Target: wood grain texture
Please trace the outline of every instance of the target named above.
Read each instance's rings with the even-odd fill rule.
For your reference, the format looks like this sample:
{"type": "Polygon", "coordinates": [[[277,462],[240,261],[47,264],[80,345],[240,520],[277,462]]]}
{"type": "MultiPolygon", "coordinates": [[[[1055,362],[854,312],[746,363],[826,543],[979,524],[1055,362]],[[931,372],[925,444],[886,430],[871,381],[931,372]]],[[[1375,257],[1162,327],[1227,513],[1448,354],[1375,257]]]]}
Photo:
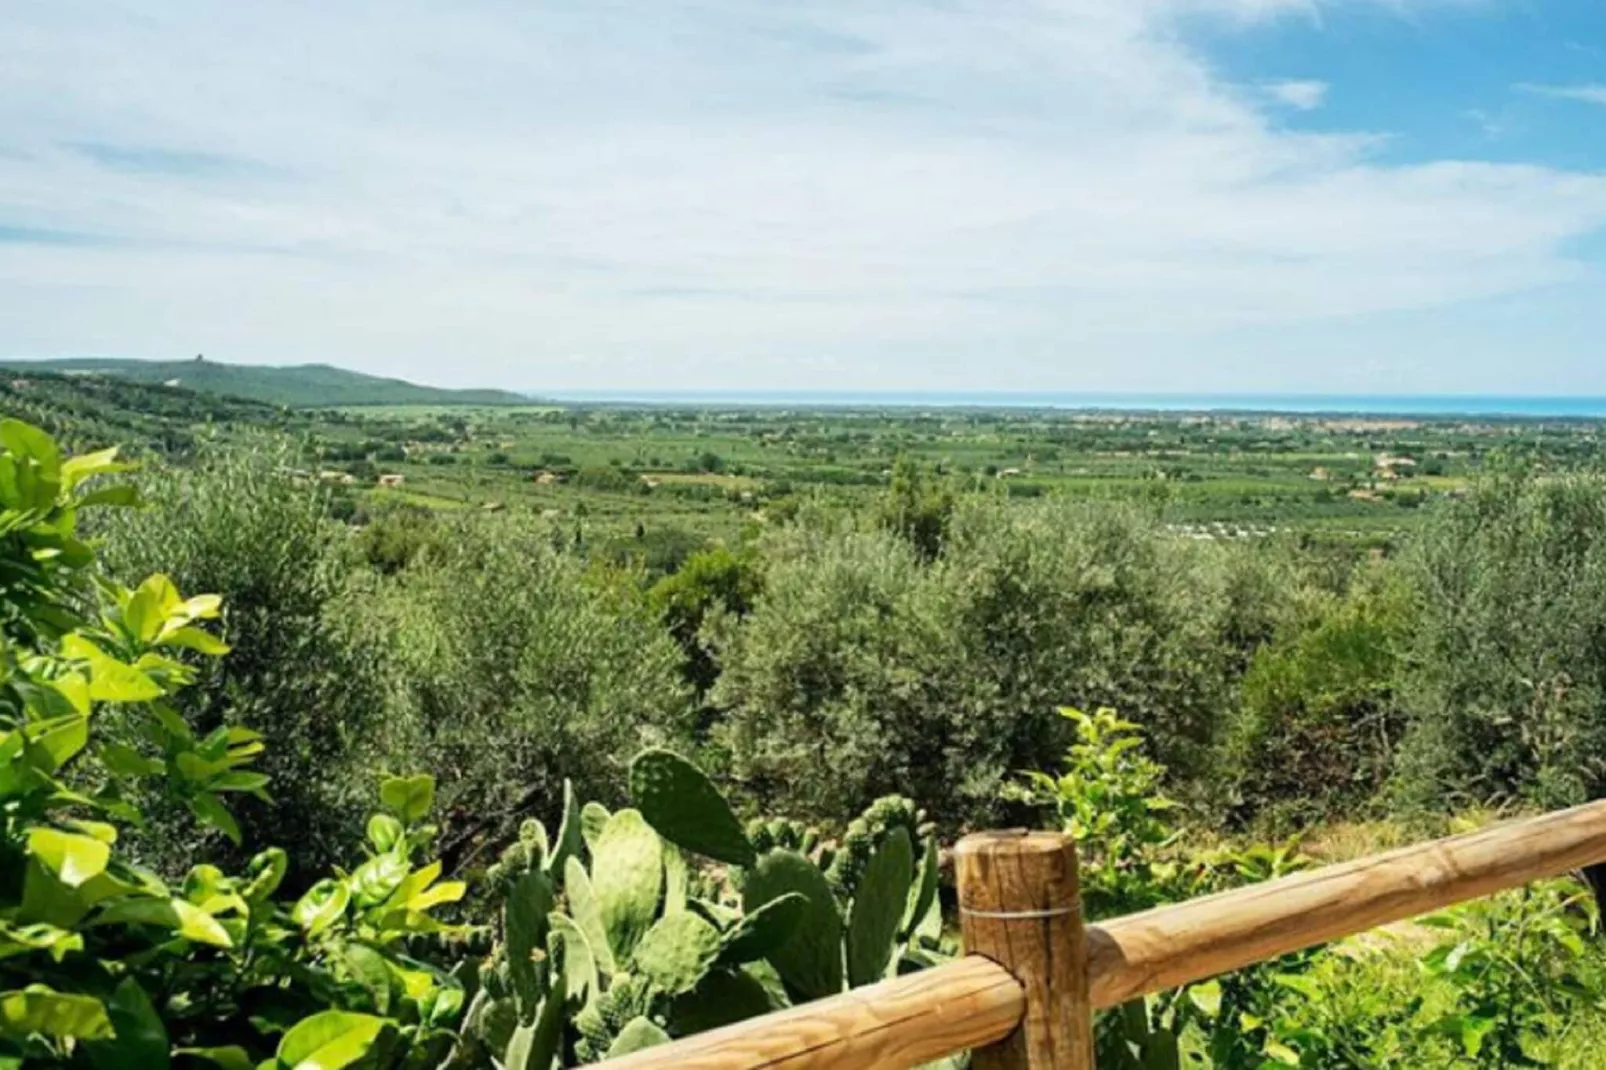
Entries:
{"type": "Polygon", "coordinates": [[[1087,937],[1090,995],[1095,1008],[1110,1008],[1136,996],[1174,988],[1278,956],[1606,860],[1606,801],[1534,818],[1517,821],[1133,915],[1089,927],[1087,937]]]}
{"type": "Polygon", "coordinates": [[[609,1070],[828,1070],[905,1070],[959,1051],[989,1045],[1014,1032],[1027,1005],[1023,988],[1004,968],[980,956],[968,956],[944,965],[733,1025],[599,1064],[609,1070]]]}
{"type": "Polygon", "coordinates": [[[1075,849],[1069,837],[1055,833],[1014,831],[982,833],[961,839],[954,852],[962,929],[966,950],[1002,964],[1025,986],[1026,1012],[1019,1029],[997,1044],[973,1051],[974,1070],[1092,1070],[1092,1010],[1088,1000],[1086,958],[1075,849]]]}

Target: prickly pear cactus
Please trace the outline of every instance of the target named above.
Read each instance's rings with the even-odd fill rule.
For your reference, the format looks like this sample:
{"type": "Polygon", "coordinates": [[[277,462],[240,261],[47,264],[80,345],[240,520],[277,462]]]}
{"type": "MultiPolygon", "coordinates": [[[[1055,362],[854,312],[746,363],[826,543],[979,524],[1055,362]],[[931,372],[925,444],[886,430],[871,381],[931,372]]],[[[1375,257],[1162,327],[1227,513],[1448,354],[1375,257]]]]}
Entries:
{"type": "Polygon", "coordinates": [[[621,973],[614,976],[608,988],[575,1016],[574,1023],[578,1036],[574,1049],[582,1062],[596,1062],[606,1057],[612,1044],[629,1022],[640,1017],[652,1018],[656,1001],[650,985],[643,977],[628,973],[621,973]]]}
{"type": "Polygon", "coordinates": [[[596,842],[611,815],[606,807],[593,801],[585,803],[580,812],[580,830],[582,839],[588,850],[594,852],[596,842]]]}
{"type": "Polygon", "coordinates": [[[755,852],[726,800],[704,773],[687,760],[667,750],[649,750],[636,757],[630,768],[631,797],[649,824],[665,839],[693,853],[733,865],[748,867],[754,862],[755,852]]]}
{"type": "Polygon", "coordinates": [[[718,963],[725,965],[738,965],[767,958],[790,939],[804,919],[808,911],[808,900],[800,893],[788,892],[745,914],[723,934],[718,963]]]}
{"type": "Polygon", "coordinates": [[[785,1005],[784,1001],[777,1005],[761,983],[746,970],[717,969],[707,974],[695,989],[673,1000],[668,1011],[667,1027],[671,1035],[678,1038],[720,1027],[768,1013],[785,1005]]]}
{"type": "Polygon", "coordinates": [[[914,879],[913,850],[907,830],[897,826],[888,832],[862,872],[850,911],[846,947],[848,982],[851,987],[873,983],[884,978],[897,946],[900,928],[908,907],[909,891],[914,879]]]}
{"type": "Polygon", "coordinates": [[[504,940],[509,974],[522,1018],[528,1020],[546,994],[548,980],[545,966],[548,917],[553,905],[553,889],[549,879],[539,868],[526,872],[514,882],[503,907],[504,940]]]}
{"type": "Polygon", "coordinates": [[[603,922],[601,910],[588,873],[578,858],[571,856],[565,864],[564,879],[564,893],[569,915],[587,940],[600,972],[613,973],[616,965],[603,922]]]}
{"type": "Polygon", "coordinates": [[[791,851],[773,851],[760,858],[747,875],[743,889],[744,913],[749,914],[791,892],[805,899],[806,908],[791,937],[766,956],[791,992],[804,1001],[835,994],[843,989],[842,922],[833,893],[819,869],[807,859],[791,851]]]}
{"type": "Polygon", "coordinates": [[[811,855],[819,844],[820,838],[818,830],[799,821],[783,818],[755,818],[746,825],[746,834],[755,851],[760,854],[776,849],[787,849],[806,856],[811,855]]]}
{"type": "Polygon", "coordinates": [[[639,1017],[627,1023],[606,1053],[606,1058],[613,1059],[655,1046],[669,1042],[671,1038],[661,1027],[646,1018],[639,1017]]]}
{"type": "Polygon", "coordinates": [[[859,880],[876,849],[891,829],[903,827],[912,843],[922,842],[932,834],[932,828],[923,812],[910,800],[901,796],[887,796],[875,801],[861,816],[850,823],[829,863],[822,859],[831,886],[842,899],[851,900],[857,893],[859,880]]]}
{"type": "Polygon", "coordinates": [[[547,852],[546,870],[557,879],[564,873],[567,861],[571,857],[579,857],[585,846],[581,828],[582,820],[581,810],[571,781],[565,779],[563,790],[563,811],[557,835],[547,852]]]}
{"type": "Polygon", "coordinates": [[[549,943],[554,944],[560,953],[565,981],[565,989],[571,1002],[583,1006],[600,987],[600,976],[595,954],[590,941],[575,921],[567,915],[555,911],[549,915],[549,943]]]}
{"type": "Polygon", "coordinates": [[[626,809],[612,815],[595,842],[591,882],[600,913],[603,930],[616,963],[628,962],[637,945],[652,925],[658,910],[664,879],[661,841],[637,810],[626,809]]]}
{"type": "Polygon", "coordinates": [[[718,929],[696,913],[684,911],[663,917],[647,933],[635,950],[634,967],[659,991],[671,997],[693,990],[713,966],[722,949],[722,935],[718,929]]]}

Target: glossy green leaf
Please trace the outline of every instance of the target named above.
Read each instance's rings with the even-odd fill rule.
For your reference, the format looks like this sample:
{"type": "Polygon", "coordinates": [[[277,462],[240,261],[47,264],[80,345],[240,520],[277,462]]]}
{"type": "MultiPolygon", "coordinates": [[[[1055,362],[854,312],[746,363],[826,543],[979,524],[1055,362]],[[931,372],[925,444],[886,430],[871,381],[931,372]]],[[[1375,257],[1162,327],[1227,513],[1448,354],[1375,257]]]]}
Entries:
{"type": "Polygon", "coordinates": [[[101,1001],[89,996],[55,992],[41,985],[22,990],[0,992],[0,1035],[20,1040],[31,1034],[40,1034],[57,1039],[102,1040],[113,1036],[113,1024],[101,1001]]]}
{"type": "Polygon", "coordinates": [[[435,784],[433,777],[427,774],[420,774],[413,776],[388,778],[381,784],[380,795],[382,804],[393,812],[405,822],[412,823],[422,820],[429,812],[433,805],[435,784]]]}
{"type": "Polygon", "coordinates": [[[110,849],[107,844],[93,837],[46,827],[38,827],[29,832],[28,851],[69,888],[75,888],[104,871],[110,858],[110,849]]]}
{"type": "Polygon", "coordinates": [[[323,1011],[299,1022],[284,1035],[276,1052],[280,1064],[293,1070],[342,1070],[365,1056],[388,1024],[387,1020],[376,1016],[339,1011],[323,1011]]]}

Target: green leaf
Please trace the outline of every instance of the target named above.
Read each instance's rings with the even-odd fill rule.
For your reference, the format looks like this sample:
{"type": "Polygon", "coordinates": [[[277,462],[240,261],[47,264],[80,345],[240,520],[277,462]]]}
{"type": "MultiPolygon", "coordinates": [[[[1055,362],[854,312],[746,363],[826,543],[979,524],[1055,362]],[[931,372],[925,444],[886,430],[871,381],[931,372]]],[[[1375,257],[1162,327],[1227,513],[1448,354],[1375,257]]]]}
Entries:
{"type": "Polygon", "coordinates": [[[70,660],[83,661],[88,669],[90,699],[99,702],[140,703],[160,698],[164,693],[160,685],[138,669],[110,657],[88,640],[74,633],[62,640],[62,655],[70,660]]]}
{"type": "Polygon", "coordinates": [[[175,932],[185,939],[221,948],[232,948],[233,942],[225,928],[211,915],[194,904],[178,898],[167,899],[151,897],[122,899],[105,908],[94,919],[94,926],[117,924],[137,924],[161,927],[175,932]]]}
{"type": "Polygon", "coordinates": [[[82,509],[108,506],[127,508],[139,505],[141,498],[137,487],[130,484],[117,484],[98,488],[77,498],[72,504],[74,509],[82,509]]]}
{"type": "Polygon", "coordinates": [[[506,1070],[550,1070],[562,1042],[565,1019],[564,1010],[566,1002],[565,975],[560,972],[553,977],[550,989],[532,1021],[515,1030],[509,1042],[504,1063],[506,1070]]]}
{"type": "Polygon", "coordinates": [[[572,782],[565,778],[563,793],[563,812],[557,835],[547,855],[546,867],[555,880],[564,873],[568,858],[579,856],[585,845],[581,830],[581,813],[572,782]]]}
{"type": "Polygon", "coordinates": [[[404,827],[398,819],[388,814],[376,813],[370,817],[366,827],[367,838],[371,846],[377,851],[383,852],[390,851],[404,835],[404,827]]]}
{"type": "Polygon", "coordinates": [[[103,764],[116,775],[131,778],[143,777],[162,772],[165,767],[162,762],[147,758],[131,747],[118,743],[105,743],[100,746],[98,754],[103,764]]]}
{"type": "Polygon", "coordinates": [[[381,803],[395,813],[405,822],[413,823],[425,818],[433,805],[435,783],[433,777],[427,774],[419,774],[414,776],[388,778],[382,782],[380,791],[381,803]]]}
{"type": "Polygon", "coordinates": [[[110,850],[107,844],[96,838],[46,827],[38,827],[29,832],[28,851],[68,887],[75,888],[104,871],[110,858],[110,850]]]}
{"type": "Polygon", "coordinates": [[[294,906],[291,913],[292,919],[310,935],[315,935],[327,928],[343,915],[350,901],[350,893],[345,883],[331,878],[326,878],[313,885],[294,906]]]}
{"type": "Polygon", "coordinates": [[[555,911],[549,914],[549,944],[554,944],[566,978],[565,986],[569,999],[577,1006],[587,1003],[600,986],[596,959],[589,940],[575,921],[567,915],[555,911]]]}
{"type": "Polygon", "coordinates": [[[907,939],[914,934],[937,897],[940,863],[936,839],[928,838],[925,842],[919,869],[909,894],[906,912],[899,927],[900,935],[907,939]]]}
{"type": "Polygon", "coordinates": [[[651,926],[658,909],[664,876],[661,841],[637,810],[626,809],[612,815],[595,845],[591,882],[609,944],[617,962],[626,962],[640,940],[651,926]]]}
{"type": "Polygon", "coordinates": [[[256,1065],[244,1048],[237,1046],[221,1046],[217,1047],[192,1047],[175,1049],[173,1054],[207,1061],[225,1070],[257,1070],[256,1065]]]}
{"type": "Polygon", "coordinates": [[[390,897],[409,874],[410,867],[406,857],[396,853],[387,853],[372,857],[362,864],[351,876],[349,884],[359,906],[365,907],[381,903],[390,897]]]}
{"type": "Polygon", "coordinates": [[[97,475],[118,473],[132,470],[133,465],[116,461],[119,451],[118,446],[69,458],[60,465],[60,478],[64,489],[71,491],[82,481],[97,475]]]}
{"type": "Polygon", "coordinates": [[[59,993],[40,985],[21,990],[0,992],[0,1035],[21,1040],[32,1034],[40,1034],[56,1039],[103,1040],[113,1036],[113,1025],[102,1002],[90,996],[59,993]]]}
{"type": "Polygon", "coordinates": [[[163,635],[161,639],[162,645],[173,646],[191,650],[206,656],[216,657],[226,655],[231,652],[231,647],[220,639],[205,630],[191,626],[179,628],[163,635]]]}
{"type": "Polygon", "coordinates": [[[26,726],[24,732],[29,748],[47,757],[45,772],[53,773],[60,769],[86,746],[89,738],[89,718],[82,714],[73,714],[44,721],[37,721],[26,726]]]}
{"type": "Polygon", "coordinates": [[[580,824],[582,839],[588,850],[594,851],[596,843],[611,816],[610,811],[599,803],[593,801],[585,803],[581,810],[580,824]]]}
{"type": "Polygon", "coordinates": [[[1186,990],[1189,1001],[1199,1010],[1210,1018],[1219,1017],[1222,999],[1222,991],[1219,982],[1211,981],[1191,986],[1186,990]]]}
{"type": "Polygon", "coordinates": [[[586,869],[576,856],[571,855],[565,864],[564,881],[564,893],[567,900],[570,915],[585,936],[596,958],[599,970],[604,973],[614,973],[616,963],[607,939],[600,909],[586,869]]]}
{"type": "Polygon", "coordinates": [[[98,1070],[161,1070],[170,1064],[168,1035],[165,1026],[143,988],[132,978],[125,978],[116,988],[106,1006],[115,1031],[115,1040],[97,1041],[86,1046],[90,1060],[98,1070]]]}
{"type": "Polygon", "coordinates": [[[189,807],[200,821],[217,829],[238,846],[243,842],[241,833],[237,823],[227,808],[218,797],[206,791],[189,799],[189,807]]]}
{"type": "Polygon", "coordinates": [[[766,958],[790,939],[808,913],[808,900],[801,893],[789,892],[747,913],[725,936],[719,959],[720,964],[734,965],[766,958]]]}
{"type": "Polygon", "coordinates": [[[369,1015],[338,1011],[323,1011],[299,1022],[284,1035],[276,1051],[279,1063],[294,1070],[341,1070],[365,1056],[389,1023],[387,1019],[369,1015]]]}

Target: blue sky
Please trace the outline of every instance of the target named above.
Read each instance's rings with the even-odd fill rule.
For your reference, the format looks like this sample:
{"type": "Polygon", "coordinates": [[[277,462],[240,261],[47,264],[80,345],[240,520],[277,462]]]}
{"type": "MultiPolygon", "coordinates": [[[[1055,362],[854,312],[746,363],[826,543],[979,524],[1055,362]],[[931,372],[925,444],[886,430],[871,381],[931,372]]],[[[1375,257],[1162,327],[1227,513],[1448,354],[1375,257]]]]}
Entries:
{"type": "Polygon", "coordinates": [[[830,0],[780,6],[768,0],[460,0],[285,0],[268,6],[193,0],[8,0],[0,10],[0,356],[104,354],[281,363],[323,361],[430,382],[549,389],[1053,390],[1606,394],[1606,6],[1590,0],[830,0]]]}

